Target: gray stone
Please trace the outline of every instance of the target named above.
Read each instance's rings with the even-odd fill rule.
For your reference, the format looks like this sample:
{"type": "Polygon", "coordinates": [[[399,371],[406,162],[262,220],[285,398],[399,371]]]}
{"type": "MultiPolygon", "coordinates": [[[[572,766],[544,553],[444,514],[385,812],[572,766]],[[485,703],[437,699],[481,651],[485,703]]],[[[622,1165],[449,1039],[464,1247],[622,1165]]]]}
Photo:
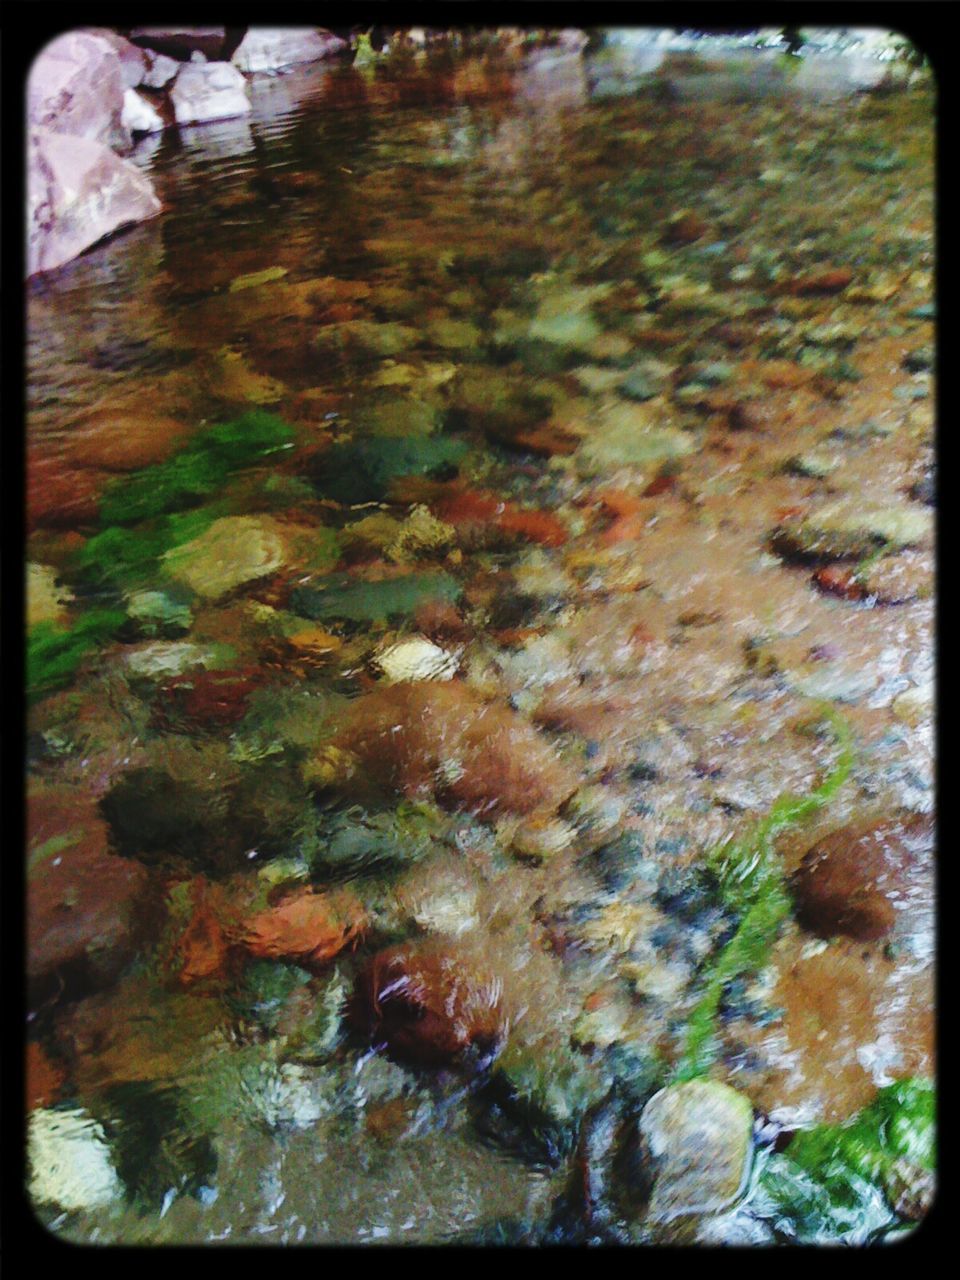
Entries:
{"type": "Polygon", "coordinates": [[[59,267],[121,227],[150,218],[161,211],[161,205],[148,178],[136,166],[119,157],[102,144],[88,138],[66,136],[43,129],[33,129],[29,137],[27,175],[27,276],[59,267]]]}
{"type": "Polygon", "coordinates": [[[241,71],[251,73],[277,70],[294,65],[316,61],[335,55],[348,46],[346,41],[323,30],[311,27],[250,27],[232,57],[232,61],[241,71]]]}
{"type": "Polygon", "coordinates": [[[188,63],[183,65],[170,91],[177,124],[187,125],[237,117],[247,114],[252,110],[243,76],[232,64],[225,62],[214,62],[203,64],[188,63]]]}
{"type": "Polygon", "coordinates": [[[77,30],[61,36],[47,44],[30,67],[27,90],[28,125],[41,127],[54,133],[70,135],[120,149],[128,148],[131,140],[122,123],[123,102],[126,85],[120,55],[105,38],[77,30]]]}

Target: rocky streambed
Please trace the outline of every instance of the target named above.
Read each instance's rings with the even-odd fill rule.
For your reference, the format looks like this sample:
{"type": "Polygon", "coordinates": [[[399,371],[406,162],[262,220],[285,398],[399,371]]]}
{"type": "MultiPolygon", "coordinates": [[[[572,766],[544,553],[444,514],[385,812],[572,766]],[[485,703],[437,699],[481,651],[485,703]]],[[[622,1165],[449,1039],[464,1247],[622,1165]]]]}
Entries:
{"type": "Polygon", "coordinates": [[[101,1243],[864,1243],[897,1238],[926,1216],[933,1198],[933,593],[934,507],[932,87],[924,73],[851,75],[847,61],[721,48],[622,47],[412,46],[244,82],[249,109],[234,119],[166,129],[134,155],[164,211],[30,285],[27,466],[28,778],[28,1180],[37,1215],[64,1238],[101,1243]]]}

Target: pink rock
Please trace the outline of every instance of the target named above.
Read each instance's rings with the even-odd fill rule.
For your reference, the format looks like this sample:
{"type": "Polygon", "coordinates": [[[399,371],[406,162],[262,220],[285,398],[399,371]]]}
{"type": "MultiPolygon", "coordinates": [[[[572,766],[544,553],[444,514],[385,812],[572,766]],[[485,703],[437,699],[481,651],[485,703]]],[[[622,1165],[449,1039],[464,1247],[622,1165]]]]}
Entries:
{"type": "Polygon", "coordinates": [[[165,87],[177,74],[181,65],[180,61],[149,49],[142,50],[146,60],[146,69],[140,83],[143,87],[157,89],[165,87]]]}
{"type": "Polygon", "coordinates": [[[144,51],[116,32],[108,28],[86,28],[85,33],[95,36],[107,42],[114,50],[119,58],[125,86],[130,89],[142,83],[147,69],[147,57],[144,51]]]}
{"type": "Polygon", "coordinates": [[[249,27],[231,60],[241,71],[250,73],[275,70],[289,66],[319,60],[333,55],[347,47],[346,41],[325,31],[310,27],[249,27]]]}
{"type": "Polygon", "coordinates": [[[43,129],[32,129],[28,149],[27,275],[53,269],[75,258],[86,249],[125,225],[145,220],[160,212],[161,205],[148,178],[133,164],[121,158],[100,143],[84,137],[69,137],[43,129]]]}
{"type": "Polygon", "coordinates": [[[126,85],[119,55],[106,39],[81,31],[73,31],[57,38],[44,47],[32,64],[28,79],[28,119],[30,126],[38,126],[53,132],[90,140],[119,149],[128,148],[132,139],[122,124],[123,96],[126,85]]]}
{"type": "Polygon", "coordinates": [[[242,74],[232,64],[225,62],[187,63],[183,65],[170,91],[177,123],[183,125],[201,123],[245,115],[252,110],[242,74]]]}

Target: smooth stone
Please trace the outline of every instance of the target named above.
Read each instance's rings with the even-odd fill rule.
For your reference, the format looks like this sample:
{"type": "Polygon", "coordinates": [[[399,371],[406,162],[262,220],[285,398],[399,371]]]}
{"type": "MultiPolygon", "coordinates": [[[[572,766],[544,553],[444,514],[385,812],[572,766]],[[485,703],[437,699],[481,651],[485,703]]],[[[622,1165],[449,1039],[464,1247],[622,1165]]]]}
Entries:
{"type": "Polygon", "coordinates": [[[186,641],[159,641],[149,644],[128,648],[123,661],[130,674],[139,677],[157,679],[181,675],[196,667],[215,667],[221,664],[222,653],[220,647],[213,645],[203,645],[186,641]]]}
{"type": "Polygon", "coordinates": [[[146,61],[146,67],[140,85],[147,88],[160,89],[165,87],[170,83],[180,70],[181,63],[175,59],[149,49],[143,50],[146,61]]]}
{"type": "Polygon", "coordinates": [[[285,551],[283,540],[269,518],[250,516],[231,516],[215,521],[199,537],[166,553],[163,558],[166,571],[174,580],[181,582],[206,599],[217,599],[238,587],[273,573],[284,563],[285,551]]]}
{"type": "Polygon", "coordinates": [[[28,563],[26,585],[26,620],[28,628],[42,622],[53,623],[62,622],[73,597],[69,590],[57,585],[57,571],[51,566],[35,563],[28,563]]]}
{"type": "Polygon", "coordinates": [[[413,636],[379,649],[373,661],[390,683],[414,680],[450,680],[455,675],[459,664],[458,655],[447,651],[422,636],[413,636]]]}
{"type": "Polygon", "coordinates": [[[169,93],[178,125],[188,125],[238,117],[250,113],[252,109],[243,75],[230,62],[212,62],[204,64],[184,63],[169,93]]]}
{"type": "Polygon", "coordinates": [[[28,1187],[30,1198],[35,1204],[53,1204],[68,1212],[82,1212],[106,1207],[123,1196],[123,1186],[113,1165],[105,1134],[101,1126],[82,1108],[65,1109],[37,1109],[30,1116],[27,1137],[27,1150],[30,1174],[28,1187]]]}
{"type": "Polygon", "coordinates": [[[710,1080],[693,1080],[663,1088],[646,1104],[639,1121],[639,1130],[658,1169],[646,1221],[664,1225],[681,1216],[715,1213],[732,1205],[745,1187],[751,1161],[753,1114],[751,1102],[736,1090],[710,1080]]]}

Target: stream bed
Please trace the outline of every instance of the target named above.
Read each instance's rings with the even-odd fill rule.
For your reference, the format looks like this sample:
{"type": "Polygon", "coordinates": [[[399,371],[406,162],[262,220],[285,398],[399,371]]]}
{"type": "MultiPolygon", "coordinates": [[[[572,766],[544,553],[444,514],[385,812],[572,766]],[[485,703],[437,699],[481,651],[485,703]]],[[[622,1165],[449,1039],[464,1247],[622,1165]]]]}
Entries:
{"type": "Polygon", "coordinates": [[[910,1230],[932,1203],[934,731],[934,88],[928,77],[856,77],[856,60],[710,47],[613,47],[591,54],[435,50],[252,80],[250,117],[166,132],[138,145],[165,212],[28,285],[28,1080],[30,1196],[41,1223],[70,1241],[130,1244],[872,1243],[910,1230]]]}

